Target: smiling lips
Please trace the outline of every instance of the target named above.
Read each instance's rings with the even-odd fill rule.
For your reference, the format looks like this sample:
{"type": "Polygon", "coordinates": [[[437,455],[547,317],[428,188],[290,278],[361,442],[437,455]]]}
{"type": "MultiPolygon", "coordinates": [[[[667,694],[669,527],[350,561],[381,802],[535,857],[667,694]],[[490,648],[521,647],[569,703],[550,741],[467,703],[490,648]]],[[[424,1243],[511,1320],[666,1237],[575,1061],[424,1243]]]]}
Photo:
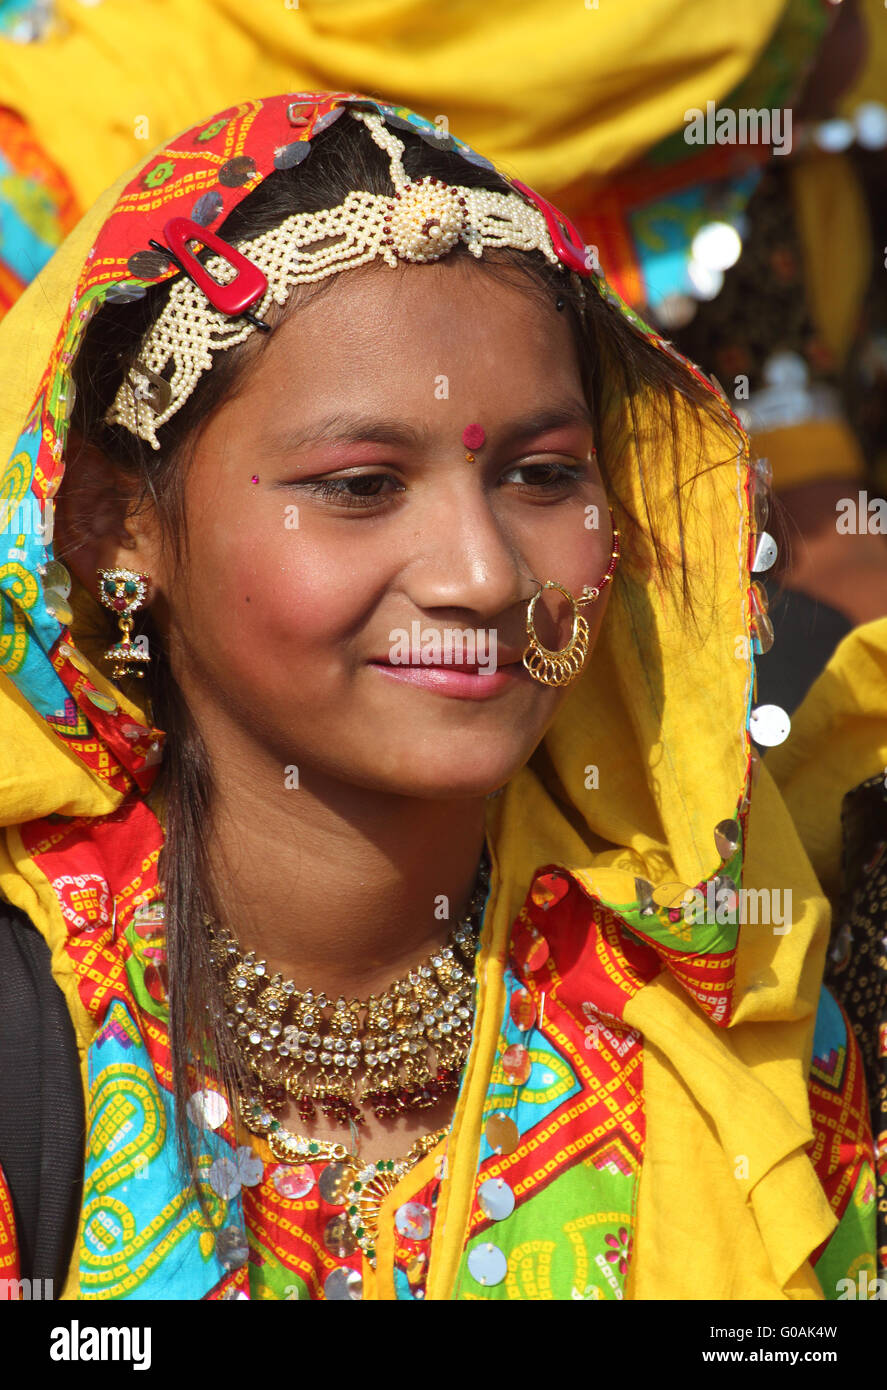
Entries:
{"type": "Polygon", "coordinates": [[[389,678],[432,693],[458,699],[482,700],[491,698],[512,686],[526,675],[520,656],[498,661],[494,671],[484,670],[479,663],[450,663],[437,665],[422,663],[394,665],[386,659],[371,660],[368,664],[389,678]]]}

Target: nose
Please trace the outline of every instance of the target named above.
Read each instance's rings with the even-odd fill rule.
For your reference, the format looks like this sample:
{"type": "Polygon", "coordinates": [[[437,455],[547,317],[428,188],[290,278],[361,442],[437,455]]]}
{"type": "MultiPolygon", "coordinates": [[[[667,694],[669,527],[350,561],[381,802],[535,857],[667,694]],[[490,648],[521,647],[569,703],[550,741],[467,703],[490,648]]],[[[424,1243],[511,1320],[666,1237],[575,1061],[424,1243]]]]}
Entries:
{"type": "Polygon", "coordinates": [[[478,619],[492,619],[519,603],[528,601],[538,588],[515,540],[497,517],[489,499],[481,490],[472,488],[467,492],[462,490],[442,508],[440,502],[428,513],[420,530],[415,533],[416,555],[403,572],[406,591],[415,606],[427,611],[445,609],[470,613],[478,619]]]}

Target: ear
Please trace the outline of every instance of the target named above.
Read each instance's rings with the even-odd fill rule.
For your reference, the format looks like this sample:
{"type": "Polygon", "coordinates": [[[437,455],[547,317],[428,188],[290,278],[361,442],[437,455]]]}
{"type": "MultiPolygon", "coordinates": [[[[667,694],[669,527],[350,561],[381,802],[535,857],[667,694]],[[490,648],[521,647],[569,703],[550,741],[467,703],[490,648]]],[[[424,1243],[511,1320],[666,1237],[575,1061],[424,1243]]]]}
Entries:
{"type": "Polygon", "coordinates": [[[55,501],[53,528],[55,558],[66,566],[98,601],[99,579],[98,570],[122,567],[137,570],[151,577],[151,596],[166,585],[161,560],[160,533],[153,505],[145,504],[136,511],[138,484],[97,447],[86,443],[72,428],[66,450],[66,471],[55,501]]]}

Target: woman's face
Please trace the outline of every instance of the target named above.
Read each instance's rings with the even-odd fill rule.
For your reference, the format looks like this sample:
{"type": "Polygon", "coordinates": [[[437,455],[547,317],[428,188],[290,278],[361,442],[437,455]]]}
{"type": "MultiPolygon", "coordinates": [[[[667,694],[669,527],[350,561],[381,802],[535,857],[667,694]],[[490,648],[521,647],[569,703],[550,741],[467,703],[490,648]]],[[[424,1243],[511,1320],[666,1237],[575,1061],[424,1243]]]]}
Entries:
{"type": "MultiPolygon", "coordinates": [[[[381,791],[426,797],[482,795],[501,785],[528,760],[567,693],[533,681],[521,664],[528,601],[542,580],[555,579],[575,593],[597,582],[608,565],[612,533],[570,329],[563,313],[465,261],[446,261],[418,267],[374,267],[339,275],[329,290],[293,313],[263,342],[236,395],[214,413],[199,436],[185,484],[191,560],[187,570],[173,569],[140,537],[140,557],[164,596],[172,667],[211,749],[235,728],[282,766],[298,765],[301,785],[310,786],[311,771],[381,791]],[[480,424],[486,439],[468,463],[462,434],[468,424],[480,424]]],[[[572,628],[568,604],[538,603],[535,626],[546,646],[562,647],[572,628]]],[[[584,612],[595,638],[608,590],[584,612]]],[[[131,549],[117,562],[134,566],[131,549]]]]}

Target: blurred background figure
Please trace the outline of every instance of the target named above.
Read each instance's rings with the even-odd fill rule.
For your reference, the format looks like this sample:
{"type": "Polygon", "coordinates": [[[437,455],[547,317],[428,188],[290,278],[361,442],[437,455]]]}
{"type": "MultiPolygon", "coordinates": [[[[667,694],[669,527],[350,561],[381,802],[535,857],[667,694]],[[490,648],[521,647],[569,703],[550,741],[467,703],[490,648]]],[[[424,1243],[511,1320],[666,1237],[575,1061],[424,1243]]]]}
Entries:
{"type": "Polygon", "coordinates": [[[682,138],[667,140],[577,210],[577,222],[590,241],[598,239],[609,271],[625,293],[702,368],[717,375],[771,473],[779,504],[769,522],[780,556],[762,580],[771,613],[762,619],[763,651],[777,638],[772,655],[759,667],[758,698],[794,710],[842,637],[854,626],[887,615],[887,508],[881,502],[887,481],[887,300],[880,247],[887,238],[887,94],[887,26],[883,8],[868,0],[865,9],[846,0],[839,6],[787,6],[764,54],[736,93],[717,109],[751,110],[772,116],[773,154],[764,143],[707,144],[688,161],[682,138]],[[791,124],[787,131],[776,122],[788,82],[791,124]],[[812,63],[804,49],[818,32],[812,63]]]}

